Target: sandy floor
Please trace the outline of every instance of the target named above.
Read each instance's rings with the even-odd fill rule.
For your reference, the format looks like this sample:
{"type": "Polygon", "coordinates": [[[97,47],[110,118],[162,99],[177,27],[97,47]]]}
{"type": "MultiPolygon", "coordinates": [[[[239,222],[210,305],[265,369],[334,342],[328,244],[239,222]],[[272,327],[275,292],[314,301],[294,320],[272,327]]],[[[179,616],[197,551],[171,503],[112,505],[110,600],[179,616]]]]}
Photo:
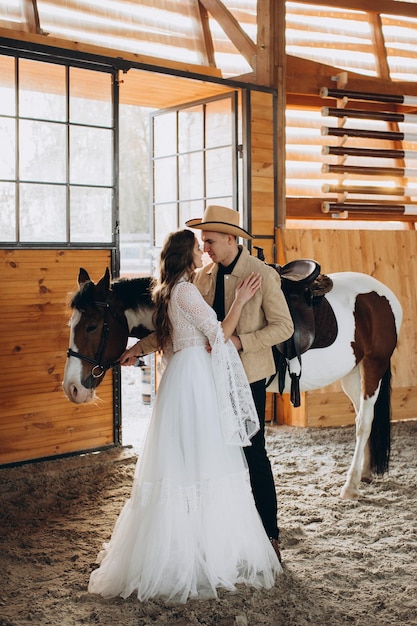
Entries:
{"type": "Polygon", "coordinates": [[[136,598],[105,600],[87,593],[88,578],[102,543],[108,539],[117,516],[130,491],[137,451],[148,421],[150,408],[138,402],[140,384],[133,370],[124,379],[124,443],[131,443],[133,448],[0,470],[1,497],[0,520],[0,626],[18,626],[26,624],[61,626],[96,624],[108,626],[198,626],[339,626],[343,624],[372,626],[417,625],[417,421],[394,424],[390,475],[362,487],[359,502],[344,502],[338,496],[353,451],[354,427],[321,430],[274,427],[268,428],[268,445],[278,492],[284,573],[271,591],[262,591],[240,588],[237,593],[220,593],[220,599],[169,607],[157,602],[139,603],[136,598]]]}

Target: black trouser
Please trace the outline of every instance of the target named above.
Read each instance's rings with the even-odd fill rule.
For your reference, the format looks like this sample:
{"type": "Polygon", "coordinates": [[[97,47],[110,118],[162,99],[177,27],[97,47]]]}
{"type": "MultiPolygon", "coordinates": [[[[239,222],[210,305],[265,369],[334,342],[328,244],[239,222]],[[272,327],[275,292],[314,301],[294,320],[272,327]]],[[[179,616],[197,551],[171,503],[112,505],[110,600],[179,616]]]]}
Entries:
{"type": "Polygon", "coordinates": [[[252,491],[254,496],[256,506],[267,534],[271,538],[278,539],[279,530],[277,524],[277,501],[274,481],[270,462],[266,452],[264,431],[265,427],[266,389],[266,379],[264,379],[250,384],[260,423],[260,429],[256,435],[251,439],[252,445],[244,448],[244,450],[249,469],[252,491]]]}

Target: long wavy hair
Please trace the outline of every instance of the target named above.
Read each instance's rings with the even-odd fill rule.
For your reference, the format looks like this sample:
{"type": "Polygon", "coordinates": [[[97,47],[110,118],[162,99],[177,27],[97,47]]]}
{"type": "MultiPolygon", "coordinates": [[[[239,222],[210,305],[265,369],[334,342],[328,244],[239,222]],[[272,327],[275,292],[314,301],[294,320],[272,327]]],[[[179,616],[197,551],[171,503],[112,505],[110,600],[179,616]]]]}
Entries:
{"type": "Polygon", "coordinates": [[[191,230],[184,229],[170,233],[166,239],[160,254],[160,275],[159,280],[155,282],[152,293],[152,297],[155,307],[153,318],[159,349],[163,350],[167,344],[172,330],[172,326],[168,314],[168,307],[173,287],[182,276],[192,281],[194,274],[194,256],[195,236],[191,230]]]}

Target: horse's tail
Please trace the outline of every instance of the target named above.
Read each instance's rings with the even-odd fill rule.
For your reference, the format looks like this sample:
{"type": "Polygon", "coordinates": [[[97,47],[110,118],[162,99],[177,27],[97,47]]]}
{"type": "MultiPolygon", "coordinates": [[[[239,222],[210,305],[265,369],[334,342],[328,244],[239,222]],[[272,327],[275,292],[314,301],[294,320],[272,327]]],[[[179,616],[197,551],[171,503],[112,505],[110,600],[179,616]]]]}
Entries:
{"type": "Polygon", "coordinates": [[[381,475],[388,471],[389,465],[391,442],[391,367],[390,363],[381,381],[380,389],[377,400],[374,407],[374,417],[370,437],[371,470],[378,475],[381,475]]]}

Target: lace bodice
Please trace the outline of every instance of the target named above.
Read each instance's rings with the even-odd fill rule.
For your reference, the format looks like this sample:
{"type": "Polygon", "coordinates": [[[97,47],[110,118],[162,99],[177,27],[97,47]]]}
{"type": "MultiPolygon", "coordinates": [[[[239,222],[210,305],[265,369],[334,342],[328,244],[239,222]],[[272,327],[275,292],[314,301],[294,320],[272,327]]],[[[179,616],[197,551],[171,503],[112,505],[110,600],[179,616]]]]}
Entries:
{"type": "Polygon", "coordinates": [[[196,287],[185,279],[181,279],[173,289],[169,306],[169,314],[173,329],[172,335],[173,353],[190,346],[205,345],[209,341],[212,346],[218,334],[221,330],[221,326],[214,311],[204,300],[196,287]]]}
{"type": "Polygon", "coordinates": [[[168,311],[172,325],[172,348],[174,353],[185,348],[196,346],[205,346],[208,340],[211,346],[211,365],[216,387],[218,405],[224,437],[227,443],[244,446],[250,445],[250,439],[259,429],[259,422],[248,381],[244,369],[237,351],[231,340],[225,343],[222,325],[217,319],[215,312],[204,300],[197,288],[185,279],[181,279],[172,290],[168,311]]]}

